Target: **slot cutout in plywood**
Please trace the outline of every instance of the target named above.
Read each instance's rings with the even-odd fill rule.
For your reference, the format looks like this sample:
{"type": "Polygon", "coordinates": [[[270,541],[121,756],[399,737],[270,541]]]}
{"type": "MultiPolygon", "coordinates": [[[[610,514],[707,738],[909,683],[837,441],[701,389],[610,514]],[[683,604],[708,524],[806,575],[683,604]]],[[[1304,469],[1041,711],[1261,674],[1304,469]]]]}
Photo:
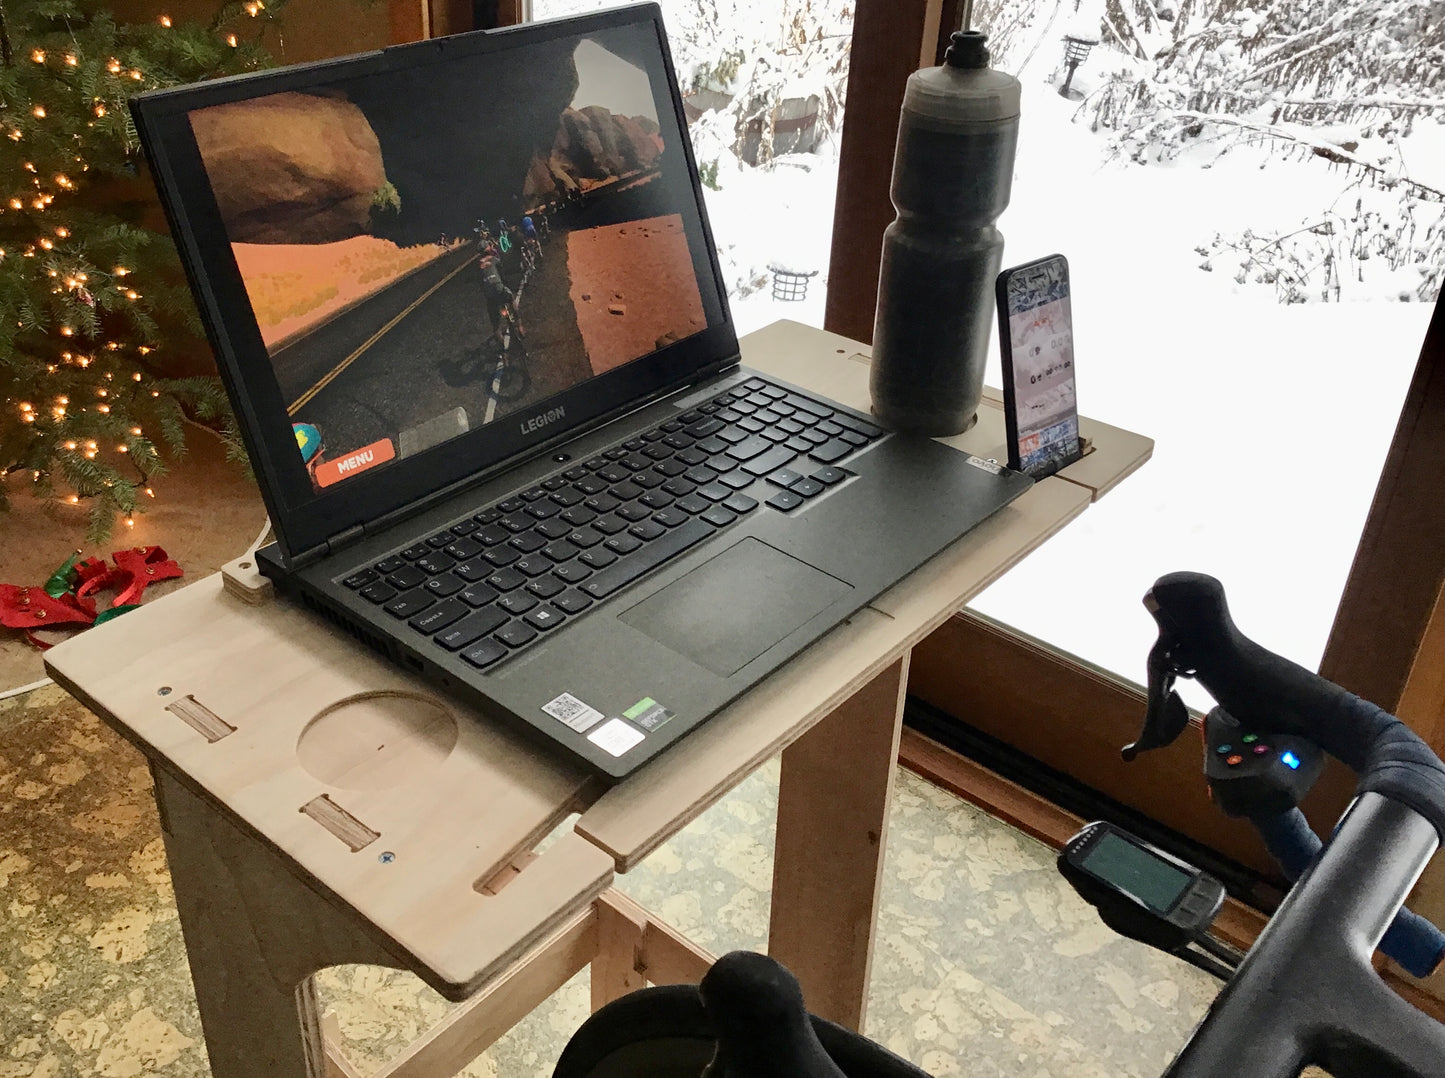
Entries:
{"type": "Polygon", "coordinates": [[[212,743],[217,742],[235,732],[236,727],[221,718],[204,705],[198,702],[193,695],[189,695],[168,705],[165,710],[174,714],[212,743]]]}
{"type": "Polygon", "coordinates": [[[299,811],[316,821],[347,845],[354,852],[359,852],[380,837],[380,833],[368,827],[326,795],[321,795],[301,807],[299,811]]]}

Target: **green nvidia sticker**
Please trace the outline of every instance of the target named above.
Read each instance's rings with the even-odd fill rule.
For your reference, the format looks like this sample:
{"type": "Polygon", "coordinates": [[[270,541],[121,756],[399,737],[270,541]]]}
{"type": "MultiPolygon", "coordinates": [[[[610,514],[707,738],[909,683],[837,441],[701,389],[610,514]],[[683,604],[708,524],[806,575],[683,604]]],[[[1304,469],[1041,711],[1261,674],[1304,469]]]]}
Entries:
{"type": "Polygon", "coordinates": [[[645,698],[623,712],[624,716],[647,731],[655,730],[674,717],[675,713],[664,707],[651,698],[645,698]]]}

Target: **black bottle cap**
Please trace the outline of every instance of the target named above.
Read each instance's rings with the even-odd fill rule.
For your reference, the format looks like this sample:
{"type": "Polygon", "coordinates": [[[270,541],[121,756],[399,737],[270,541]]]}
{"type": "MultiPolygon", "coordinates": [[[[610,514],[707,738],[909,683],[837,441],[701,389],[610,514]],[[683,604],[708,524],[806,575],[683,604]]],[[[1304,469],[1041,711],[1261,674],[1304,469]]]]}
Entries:
{"type": "Polygon", "coordinates": [[[986,47],[987,35],[980,30],[955,31],[951,36],[951,42],[945,54],[944,61],[946,65],[961,68],[983,69],[989,65],[990,55],[986,47]]]}

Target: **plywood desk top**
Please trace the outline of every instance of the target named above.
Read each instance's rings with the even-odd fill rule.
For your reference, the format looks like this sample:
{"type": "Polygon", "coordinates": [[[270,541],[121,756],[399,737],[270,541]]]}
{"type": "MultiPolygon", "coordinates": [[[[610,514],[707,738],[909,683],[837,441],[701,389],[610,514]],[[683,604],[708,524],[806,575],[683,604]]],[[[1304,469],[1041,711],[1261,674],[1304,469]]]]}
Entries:
{"type": "MultiPolygon", "coordinates": [[[[51,675],[145,752],[155,765],[286,859],[293,872],[330,903],[357,913],[381,948],[450,997],[462,997],[604,889],[614,867],[624,871],[891,664],[974,594],[1085,509],[1091,500],[1149,457],[1151,441],[1086,421],[1094,451],[1064,476],[1044,480],[634,776],[605,793],[579,769],[515,739],[485,715],[452,702],[311,613],[271,599],[250,566],[233,568],[234,595],[214,575],[67,642],[46,654],[51,675]],[[520,873],[508,868],[568,814],[582,809],[579,823],[520,873]]],[[[867,411],[867,355],[856,342],[784,321],[744,338],[745,364],[867,411]]],[[[995,456],[1004,439],[997,398],[985,401],[977,426],[951,442],[980,456],[995,456]]]]}

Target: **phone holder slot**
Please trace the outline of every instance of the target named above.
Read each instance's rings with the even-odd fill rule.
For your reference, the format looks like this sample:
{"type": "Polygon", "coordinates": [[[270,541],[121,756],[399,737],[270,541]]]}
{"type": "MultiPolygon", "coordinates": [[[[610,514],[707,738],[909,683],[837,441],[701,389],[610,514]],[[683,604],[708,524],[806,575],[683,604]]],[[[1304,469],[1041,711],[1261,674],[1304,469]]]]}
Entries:
{"type": "Polygon", "coordinates": [[[371,829],[331,799],[329,795],[321,795],[301,807],[299,811],[317,822],[343,842],[354,852],[359,852],[380,837],[380,833],[371,829]]]}
{"type": "Polygon", "coordinates": [[[197,701],[193,695],[189,695],[166,706],[165,710],[174,714],[212,743],[217,742],[235,732],[236,727],[221,718],[208,708],[197,701]]]}

